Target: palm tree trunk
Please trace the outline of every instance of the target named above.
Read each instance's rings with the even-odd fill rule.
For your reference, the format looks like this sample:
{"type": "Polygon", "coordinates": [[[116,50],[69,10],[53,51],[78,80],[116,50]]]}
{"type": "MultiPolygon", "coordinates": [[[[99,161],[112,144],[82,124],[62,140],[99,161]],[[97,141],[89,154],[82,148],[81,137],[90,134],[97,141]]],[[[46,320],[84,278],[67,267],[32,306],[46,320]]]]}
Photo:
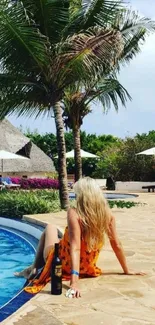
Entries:
{"type": "Polygon", "coordinates": [[[81,148],[80,133],[80,129],[77,125],[73,127],[73,131],[74,145],[74,153],[75,157],[74,155],[75,163],[75,181],[78,181],[82,176],[82,165],[81,152],[81,148]]]}
{"type": "Polygon", "coordinates": [[[67,209],[69,205],[68,190],[67,177],[66,158],[66,150],[64,132],[64,126],[62,116],[62,112],[60,104],[60,102],[57,102],[53,107],[55,119],[56,129],[57,139],[58,159],[58,164],[59,184],[59,191],[61,207],[63,209],[67,209]]]}

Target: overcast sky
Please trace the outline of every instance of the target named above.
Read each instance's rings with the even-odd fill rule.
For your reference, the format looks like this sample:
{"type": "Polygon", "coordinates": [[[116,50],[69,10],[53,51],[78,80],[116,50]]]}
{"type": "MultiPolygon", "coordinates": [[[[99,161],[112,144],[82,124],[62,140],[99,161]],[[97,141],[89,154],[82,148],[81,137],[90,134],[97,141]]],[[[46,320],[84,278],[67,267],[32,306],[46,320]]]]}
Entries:
{"type": "MultiPolygon", "coordinates": [[[[82,129],[88,133],[105,134],[112,134],[116,136],[122,137],[135,135],[137,133],[147,132],[151,130],[155,129],[155,35],[150,35],[142,49],[142,53],[137,56],[128,67],[122,68],[121,72],[119,76],[119,80],[128,91],[132,98],[132,102],[127,102],[126,108],[120,107],[117,114],[112,107],[111,111],[106,115],[103,115],[102,108],[97,105],[92,107],[93,113],[86,117],[82,129]]],[[[14,125],[18,127],[22,125],[24,129],[28,127],[32,130],[37,129],[41,133],[51,132],[55,133],[55,127],[54,120],[45,118],[36,120],[10,117],[9,119],[14,125]]],[[[144,15],[155,19],[155,0],[131,0],[130,2],[134,8],[144,15]]]]}

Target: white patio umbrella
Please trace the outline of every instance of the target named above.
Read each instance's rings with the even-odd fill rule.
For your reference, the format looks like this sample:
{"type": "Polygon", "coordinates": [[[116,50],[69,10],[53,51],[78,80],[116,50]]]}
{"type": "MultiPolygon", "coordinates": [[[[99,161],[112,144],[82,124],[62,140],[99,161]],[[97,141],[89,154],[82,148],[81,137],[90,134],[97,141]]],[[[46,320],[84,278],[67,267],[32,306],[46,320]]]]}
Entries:
{"type": "Polygon", "coordinates": [[[29,158],[19,155],[15,154],[14,153],[3,150],[0,150],[0,160],[2,160],[2,174],[3,172],[4,166],[4,162],[5,158],[6,160],[17,159],[22,159],[29,160],[29,158]]]}
{"type": "Polygon", "coordinates": [[[138,155],[155,155],[155,147],[151,147],[153,148],[148,149],[137,154],[138,155]]]}
{"type": "MultiPolygon", "coordinates": [[[[81,158],[99,158],[97,155],[87,152],[81,149],[81,158]]],[[[71,151],[66,153],[66,158],[74,158],[74,149],[72,150],[71,151]]],[[[58,158],[58,156],[55,157],[58,158]]]]}
{"type": "MultiPolygon", "coordinates": [[[[87,152],[81,149],[80,152],[81,150],[81,158],[99,158],[97,155],[87,152]]],[[[71,152],[66,153],[66,158],[74,158],[74,150],[69,151],[71,152]]]]}

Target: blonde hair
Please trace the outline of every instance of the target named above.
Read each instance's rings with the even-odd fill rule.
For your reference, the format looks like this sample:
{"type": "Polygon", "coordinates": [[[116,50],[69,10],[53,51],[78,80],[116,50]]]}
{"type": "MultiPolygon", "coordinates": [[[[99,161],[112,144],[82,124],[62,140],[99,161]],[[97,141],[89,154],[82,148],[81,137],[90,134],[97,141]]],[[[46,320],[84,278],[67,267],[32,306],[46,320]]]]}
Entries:
{"type": "Polygon", "coordinates": [[[74,186],[74,191],[76,196],[77,204],[77,212],[79,216],[82,227],[82,233],[84,237],[88,244],[88,248],[90,249],[99,247],[104,244],[104,236],[107,232],[111,213],[110,214],[110,209],[102,191],[95,180],[89,177],[85,177],[76,182],[74,186]]]}

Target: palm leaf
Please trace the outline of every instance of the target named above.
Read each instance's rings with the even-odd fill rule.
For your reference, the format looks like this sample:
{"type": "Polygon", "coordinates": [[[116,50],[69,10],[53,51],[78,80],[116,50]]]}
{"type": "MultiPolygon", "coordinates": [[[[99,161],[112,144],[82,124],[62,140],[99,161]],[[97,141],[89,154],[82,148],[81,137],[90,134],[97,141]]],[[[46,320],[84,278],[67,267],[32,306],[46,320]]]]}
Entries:
{"type": "Polygon", "coordinates": [[[129,63],[137,54],[141,52],[141,49],[142,41],[146,40],[145,39],[145,30],[142,30],[138,32],[134,35],[124,43],[124,48],[120,57],[119,65],[122,64],[129,63]]]}
{"type": "Polygon", "coordinates": [[[105,30],[101,28],[96,27],[84,33],[81,33],[69,38],[64,42],[62,44],[58,44],[57,57],[54,66],[58,70],[53,70],[55,78],[57,78],[57,82],[59,82],[59,87],[65,84],[65,88],[68,85],[67,80],[71,83],[70,81],[74,78],[74,82],[78,80],[87,80],[91,78],[97,78],[105,73],[109,72],[116,63],[122,50],[123,45],[120,33],[116,31],[110,30],[105,30]]]}
{"type": "Polygon", "coordinates": [[[119,101],[124,107],[126,104],[127,99],[131,100],[131,97],[125,88],[121,85],[117,79],[110,78],[108,79],[103,80],[103,82],[96,85],[94,92],[90,98],[87,102],[88,105],[92,100],[99,100],[102,104],[104,109],[104,113],[107,113],[111,107],[111,105],[112,103],[114,107],[117,112],[119,108],[119,101]]]}
{"type": "Polygon", "coordinates": [[[112,25],[112,22],[114,22],[116,15],[122,6],[121,5],[121,1],[117,0],[114,1],[110,0],[92,0],[88,2],[83,2],[81,8],[79,8],[71,18],[70,23],[68,24],[63,32],[64,37],[66,37],[66,35],[73,35],[74,33],[78,33],[87,29],[91,27],[98,26],[106,28],[112,25]]]}
{"type": "Polygon", "coordinates": [[[45,89],[46,88],[42,88],[38,85],[25,83],[27,84],[26,85],[22,84],[17,85],[17,83],[16,82],[16,87],[11,86],[4,91],[4,87],[1,91],[0,94],[1,94],[0,99],[0,119],[3,119],[5,116],[15,114],[17,117],[22,116],[26,116],[30,117],[35,116],[35,118],[42,114],[47,115],[48,113],[49,115],[52,110],[51,106],[49,106],[49,100],[48,95],[45,89]]]}
{"type": "Polygon", "coordinates": [[[18,116],[22,115],[26,115],[31,116],[33,113],[37,117],[40,111],[41,114],[44,108],[45,114],[50,111],[49,100],[49,96],[48,91],[45,85],[38,82],[35,78],[25,77],[18,75],[0,74],[0,119],[3,119],[6,115],[15,114],[18,116]]]}
{"type": "Polygon", "coordinates": [[[148,18],[143,17],[139,15],[139,14],[132,10],[125,8],[125,10],[120,10],[115,18],[115,20],[114,27],[118,29],[124,36],[124,37],[128,37],[130,34],[130,36],[142,29],[146,31],[146,32],[150,32],[150,31],[154,32],[155,28],[155,22],[148,18]]]}
{"type": "Polygon", "coordinates": [[[24,6],[28,13],[32,18],[34,20],[42,34],[47,35],[52,44],[60,41],[61,39],[63,29],[65,28],[69,21],[69,11],[70,1],[68,0],[22,0],[24,6]]]}
{"type": "Polygon", "coordinates": [[[146,38],[147,35],[155,30],[155,22],[147,18],[141,17],[136,13],[133,11],[127,9],[125,10],[120,12],[117,17],[115,22],[114,27],[115,28],[121,32],[122,37],[124,40],[124,48],[122,52],[122,54],[120,58],[120,63],[128,63],[135,56],[141,51],[141,46],[144,42],[146,38]]]}
{"type": "Polygon", "coordinates": [[[71,0],[69,1],[70,3],[70,12],[71,16],[76,14],[76,12],[80,10],[82,6],[82,0],[71,0]]]}
{"type": "Polygon", "coordinates": [[[31,71],[41,72],[45,73],[45,69],[48,65],[50,61],[49,56],[49,45],[47,40],[39,31],[34,25],[27,15],[21,3],[18,3],[18,5],[9,7],[3,4],[0,5],[0,47],[1,49],[0,54],[0,58],[3,67],[11,72],[15,73],[17,71],[22,73],[24,71],[25,74],[31,74],[31,71]]]}
{"type": "Polygon", "coordinates": [[[101,26],[108,27],[106,26],[110,23],[111,25],[116,16],[116,15],[120,10],[122,1],[116,0],[91,0],[88,6],[88,7],[87,11],[86,11],[84,28],[88,28],[91,26],[99,25],[101,28],[101,26]]]}
{"type": "Polygon", "coordinates": [[[96,105],[96,101],[100,101],[102,104],[104,109],[104,113],[107,113],[111,107],[112,104],[117,112],[119,108],[119,102],[124,106],[126,105],[126,101],[131,98],[129,94],[125,88],[120,84],[118,80],[111,77],[108,79],[104,79],[101,81],[96,83],[94,87],[87,88],[81,87],[77,84],[73,87],[72,86],[66,89],[65,94],[63,101],[63,118],[65,127],[73,128],[73,123],[76,123],[78,126],[81,125],[84,117],[91,112],[90,105],[93,101],[96,105]]]}

